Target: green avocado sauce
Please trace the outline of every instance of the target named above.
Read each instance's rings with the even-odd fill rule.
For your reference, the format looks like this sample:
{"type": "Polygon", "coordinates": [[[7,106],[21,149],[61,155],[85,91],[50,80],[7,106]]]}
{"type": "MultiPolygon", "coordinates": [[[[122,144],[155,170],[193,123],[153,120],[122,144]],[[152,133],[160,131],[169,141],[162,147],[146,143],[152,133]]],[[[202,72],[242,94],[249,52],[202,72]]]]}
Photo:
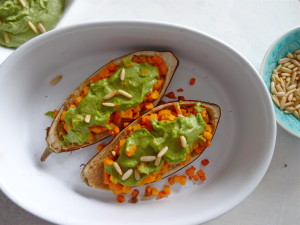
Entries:
{"type": "Polygon", "coordinates": [[[41,32],[38,27],[38,24],[42,24],[46,31],[52,29],[56,24],[60,18],[64,10],[65,6],[65,0],[23,0],[25,7],[23,7],[19,0],[0,0],[0,45],[2,45],[11,48],[16,48],[25,42],[41,34],[41,32]],[[36,27],[37,33],[29,26],[28,22],[30,22],[36,27]]]}
{"type": "Polygon", "coordinates": [[[134,172],[127,180],[122,180],[121,176],[117,172],[113,166],[105,165],[105,171],[109,174],[113,176],[116,181],[126,186],[136,186],[148,175],[155,172],[161,168],[165,160],[169,164],[178,164],[185,161],[187,155],[200,138],[198,137],[204,133],[206,124],[199,112],[196,116],[193,115],[189,117],[179,117],[172,121],[158,121],[155,119],[150,120],[154,131],[149,132],[147,129],[143,128],[135,130],[126,140],[125,144],[120,150],[120,155],[116,161],[119,165],[124,173],[129,169],[138,170],[140,174],[140,180],[135,179],[134,172]],[[159,165],[155,167],[155,162],[140,162],[140,156],[155,156],[166,146],[168,146],[168,151],[163,156],[159,165]],[[136,145],[137,147],[134,155],[130,157],[127,156],[125,152],[131,145],[136,145]],[[187,147],[183,148],[180,140],[180,136],[185,136],[187,143],[187,147]]]}
{"type": "Polygon", "coordinates": [[[136,63],[133,62],[125,64],[130,67],[121,66],[110,78],[100,80],[95,83],[91,83],[87,96],[81,100],[77,108],[70,108],[63,117],[67,125],[72,127],[72,129],[67,130],[67,134],[64,135],[64,139],[61,143],[65,146],[69,145],[72,143],[77,143],[81,144],[87,141],[90,135],[89,127],[99,125],[110,129],[112,128],[108,121],[111,114],[115,111],[122,111],[138,105],[142,103],[147,93],[151,92],[157,81],[159,74],[158,68],[147,63],[136,63]],[[132,95],[132,98],[128,98],[120,94],[116,95],[110,99],[104,100],[104,96],[116,90],[123,90],[132,95]],[[125,79],[120,81],[120,73],[123,68],[125,71],[125,79]],[[91,119],[89,123],[85,123],[85,115],[91,115],[91,119]],[[103,106],[102,103],[112,103],[116,105],[113,107],[103,106]]]}

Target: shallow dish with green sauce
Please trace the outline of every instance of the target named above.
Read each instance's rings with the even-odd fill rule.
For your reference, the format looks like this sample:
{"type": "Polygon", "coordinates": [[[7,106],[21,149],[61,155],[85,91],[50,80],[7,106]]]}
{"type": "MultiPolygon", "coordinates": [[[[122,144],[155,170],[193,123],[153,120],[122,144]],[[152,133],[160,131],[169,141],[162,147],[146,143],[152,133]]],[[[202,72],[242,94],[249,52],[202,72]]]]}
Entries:
{"type": "Polygon", "coordinates": [[[206,148],[210,145],[218,124],[221,115],[221,111],[220,107],[214,104],[196,101],[187,101],[185,102],[173,102],[158,106],[133,122],[125,129],[121,132],[100,152],[89,161],[82,171],[82,178],[85,183],[91,187],[113,191],[114,194],[120,194],[129,193],[134,186],[140,186],[157,181],[176,172],[199,157],[206,148]]]}
{"type": "Polygon", "coordinates": [[[25,42],[49,30],[53,29],[61,17],[65,9],[66,1],[64,0],[0,0],[0,45],[10,48],[16,48],[25,42]]]}
{"type": "Polygon", "coordinates": [[[146,112],[154,108],[163,96],[174,73],[178,65],[178,61],[175,55],[171,52],[139,51],[121,57],[113,60],[101,68],[79,85],[70,95],[59,110],[54,112],[54,120],[51,126],[47,130],[46,140],[48,145],[41,158],[42,162],[52,152],[58,153],[75,150],[95,143],[111,135],[115,136],[125,127],[130,123],[146,112]]]}

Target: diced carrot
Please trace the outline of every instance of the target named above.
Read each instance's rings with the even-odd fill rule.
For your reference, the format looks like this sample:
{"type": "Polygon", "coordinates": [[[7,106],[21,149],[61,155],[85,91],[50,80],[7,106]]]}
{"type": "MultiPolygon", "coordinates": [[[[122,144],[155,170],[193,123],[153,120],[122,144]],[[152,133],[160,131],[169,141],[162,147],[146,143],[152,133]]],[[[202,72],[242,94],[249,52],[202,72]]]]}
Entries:
{"type": "Polygon", "coordinates": [[[152,188],[153,187],[148,185],[146,188],[147,193],[148,192],[151,192],[152,188]]]}
{"type": "Polygon", "coordinates": [[[174,177],[170,177],[168,180],[168,181],[170,185],[174,185],[175,183],[174,177]]]}
{"type": "Polygon", "coordinates": [[[122,190],[123,193],[127,193],[126,194],[131,192],[132,188],[133,187],[123,185],[122,190]]]}
{"type": "Polygon", "coordinates": [[[70,108],[76,108],[76,107],[73,103],[72,105],[71,103],[70,108]]]}
{"type": "Polygon", "coordinates": [[[151,57],[150,56],[150,61],[151,59],[153,63],[157,65],[162,65],[160,64],[164,63],[164,61],[160,56],[156,55],[155,55],[151,57]]]}
{"type": "Polygon", "coordinates": [[[151,191],[151,195],[153,196],[157,196],[159,192],[158,193],[158,189],[153,187],[151,191]]]}
{"type": "Polygon", "coordinates": [[[178,101],[185,101],[185,97],[183,96],[178,96],[178,101]]]}
{"type": "Polygon", "coordinates": [[[122,203],[125,201],[125,197],[122,195],[118,195],[117,198],[117,202],[122,203]]]}
{"type": "Polygon", "coordinates": [[[112,123],[119,125],[121,122],[122,118],[119,113],[114,113],[112,114],[110,119],[112,119],[110,120],[114,122],[112,123]]]}
{"type": "Polygon", "coordinates": [[[186,177],[184,176],[180,176],[179,181],[179,182],[181,185],[185,185],[186,183],[186,177]]]}
{"type": "Polygon", "coordinates": [[[79,103],[82,99],[82,98],[83,97],[79,96],[75,98],[74,103],[77,107],[79,103]]]}
{"type": "Polygon", "coordinates": [[[133,62],[140,63],[147,62],[147,58],[144,56],[134,56],[132,59],[133,62]]]}
{"type": "Polygon", "coordinates": [[[100,133],[108,129],[105,127],[103,127],[99,125],[95,126],[93,126],[89,127],[89,130],[95,133],[100,133]]]}
{"type": "Polygon", "coordinates": [[[166,194],[169,195],[171,194],[171,190],[170,186],[166,185],[165,184],[164,188],[163,188],[166,194]]]}
{"type": "Polygon", "coordinates": [[[125,127],[127,127],[129,124],[129,122],[124,122],[123,125],[125,127]]]}
{"type": "Polygon", "coordinates": [[[147,99],[150,101],[152,101],[159,98],[159,92],[156,90],[153,91],[147,94],[147,99]]]}
{"type": "Polygon", "coordinates": [[[205,131],[210,132],[208,133],[212,133],[212,125],[207,124],[205,127],[205,131]]]}
{"type": "Polygon", "coordinates": [[[137,113],[141,111],[141,107],[142,106],[138,105],[137,106],[130,108],[133,112],[133,113],[137,113]]]}
{"type": "Polygon", "coordinates": [[[176,96],[174,92],[170,92],[165,95],[165,96],[171,99],[176,99],[176,96]]]}
{"type": "Polygon", "coordinates": [[[142,116],[142,120],[141,123],[142,125],[146,125],[147,128],[152,128],[151,121],[153,119],[157,119],[158,117],[158,115],[156,114],[152,114],[148,115],[142,116]]]}
{"type": "Polygon", "coordinates": [[[177,92],[183,92],[185,90],[183,88],[179,88],[178,90],[177,88],[177,92]]]}
{"type": "Polygon", "coordinates": [[[162,110],[160,110],[157,115],[158,115],[158,120],[163,120],[166,116],[167,115],[171,115],[172,114],[171,111],[172,110],[166,109],[162,110]]]}
{"type": "Polygon", "coordinates": [[[139,191],[136,189],[134,189],[132,193],[131,192],[132,197],[137,197],[139,195],[139,191]]]}
{"type": "Polygon", "coordinates": [[[205,174],[203,170],[199,170],[198,169],[197,174],[202,181],[206,180],[206,178],[205,174]]]}
{"type": "Polygon", "coordinates": [[[112,159],[106,158],[104,160],[103,158],[104,165],[109,165],[107,166],[113,165],[114,161],[112,159]]]}
{"type": "Polygon", "coordinates": [[[200,154],[204,151],[204,147],[199,147],[195,149],[194,150],[199,154],[200,154]]]}
{"type": "Polygon", "coordinates": [[[163,85],[165,81],[164,78],[159,78],[153,88],[155,90],[156,90],[160,89],[163,85]]]}
{"type": "Polygon", "coordinates": [[[199,147],[199,143],[196,143],[193,147],[193,149],[197,149],[199,147]]]}
{"type": "Polygon", "coordinates": [[[169,164],[165,161],[161,169],[160,168],[161,173],[164,173],[168,171],[169,164]]]}
{"type": "Polygon", "coordinates": [[[182,115],[183,114],[181,109],[178,103],[174,103],[174,107],[177,114],[182,115]]]}
{"type": "Polygon", "coordinates": [[[126,109],[128,110],[120,111],[118,113],[121,118],[128,119],[132,119],[133,117],[133,111],[130,109],[126,109]]]}
{"type": "Polygon", "coordinates": [[[140,182],[139,186],[143,186],[144,184],[151,183],[155,181],[156,176],[152,174],[151,174],[147,176],[140,182]]]}
{"type": "Polygon", "coordinates": [[[96,147],[97,150],[100,151],[106,146],[104,143],[100,143],[102,144],[98,144],[96,147]]]}
{"type": "Polygon", "coordinates": [[[125,154],[129,157],[133,156],[136,150],[136,145],[130,145],[129,149],[125,149],[125,154]]]}
{"type": "Polygon", "coordinates": [[[206,139],[207,140],[209,140],[209,142],[212,138],[212,134],[208,132],[205,131],[203,135],[206,139]]]}
{"type": "Polygon", "coordinates": [[[180,182],[180,176],[176,175],[174,177],[174,181],[176,182],[180,182]]]}
{"type": "Polygon", "coordinates": [[[195,84],[196,80],[196,78],[191,78],[189,83],[190,83],[191,86],[195,84]]]}
{"type": "Polygon", "coordinates": [[[138,113],[135,113],[132,118],[133,119],[137,119],[140,115],[139,111],[138,113]]]}
{"type": "Polygon", "coordinates": [[[165,63],[161,64],[158,68],[159,70],[159,74],[163,76],[167,74],[168,69],[166,64],[165,63]]]}
{"type": "Polygon", "coordinates": [[[95,83],[100,80],[103,79],[110,77],[118,68],[114,63],[112,60],[110,63],[106,65],[103,69],[98,72],[99,73],[95,75],[88,79],[90,80],[94,83],[95,83]]]}
{"type": "Polygon", "coordinates": [[[193,165],[191,168],[190,166],[190,168],[186,170],[186,174],[188,175],[190,180],[191,180],[193,176],[196,169],[193,165]]]}
{"type": "Polygon", "coordinates": [[[209,164],[209,160],[207,159],[203,159],[201,162],[202,166],[204,166],[204,167],[208,165],[209,164]]]}
{"type": "Polygon", "coordinates": [[[131,127],[133,131],[134,131],[141,128],[141,125],[139,124],[136,125],[131,127]]]}
{"type": "Polygon", "coordinates": [[[160,191],[158,194],[158,198],[160,199],[168,195],[166,193],[165,191],[160,191]]]}
{"type": "Polygon", "coordinates": [[[157,174],[155,178],[155,181],[158,181],[162,179],[163,174],[157,174]]]}
{"type": "Polygon", "coordinates": [[[144,104],[144,108],[147,110],[153,109],[154,108],[153,103],[149,102],[147,102],[144,104]]]}
{"type": "Polygon", "coordinates": [[[113,129],[109,130],[110,135],[115,136],[120,132],[120,128],[118,126],[114,126],[113,129]]]}
{"type": "Polygon", "coordinates": [[[195,175],[197,174],[193,175],[193,179],[196,181],[200,180],[199,179],[197,175],[195,175]]]}
{"type": "Polygon", "coordinates": [[[114,63],[113,61],[110,61],[105,67],[108,71],[113,72],[115,72],[118,68],[114,63]]]}
{"type": "Polygon", "coordinates": [[[145,192],[144,197],[148,197],[152,195],[152,187],[151,186],[147,186],[145,190],[145,192]]]}

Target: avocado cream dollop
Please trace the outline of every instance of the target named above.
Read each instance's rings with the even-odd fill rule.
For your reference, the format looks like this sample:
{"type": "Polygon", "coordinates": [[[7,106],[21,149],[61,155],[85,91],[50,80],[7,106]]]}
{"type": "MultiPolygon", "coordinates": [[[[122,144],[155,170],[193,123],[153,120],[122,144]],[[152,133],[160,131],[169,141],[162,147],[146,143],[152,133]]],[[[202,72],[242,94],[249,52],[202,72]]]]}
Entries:
{"type": "Polygon", "coordinates": [[[158,68],[147,63],[141,63],[129,62],[129,67],[121,66],[110,78],[100,80],[95,83],[91,83],[87,96],[81,100],[77,108],[70,108],[63,117],[67,125],[72,127],[72,129],[68,129],[63,141],[62,142],[63,145],[69,145],[72,143],[77,143],[81,144],[87,141],[90,136],[89,127],[99,125],[110,129],[112,125],[108,123],[111,114],[115,111],[122,111],[138,105],[142,103],[147,94],[152,91],[154,85],[156,84],[159,73],[158,68]],[[133,97],[129,98],[119,94],[105,101],[104,96],[116,90],[123,90],[130,94],[133,97]],[[125,80],[120,80],[120,74],[122,69],[125,69],[125,80]],[[85,115],[91,115],[91,119],[89,123],[85,123],[85,115]],[[116,106],[112,107],[103,105],[102,103],[112,103],[116,106]]]}
{"type": "Polygon", "coordinates": [[[125,144],[120,150],[120,155],[116,161],[121,167],[123,172],[125,172],[129,169],[137,169],[140,174],[140,180],[136,180],[133,173],[127,180],[122,180],[122,179],[113,166],[105,165],[105,171],[113,177],[118,182],[126,186],[135,186],[139,184],[144,177],[159,170],[161,168],[165,161],[169,164],[178,164],[185,161],[187,155],[192,149],[199,139],[199,136],[204,133],[206,124],[199,112],[196,116],[193,115],[189,117],[179,117],[172,121],[158,121],[155,119],[150,120],[154,131],[149,132],[147,129],[143,128],[135,130],[126,140],[125,144]],[[155,156],[166,146],[168,146],[168,151],[163,156],[159,165],[155,167],[155,162],[141,162],[141,156],[155,156]],[[136,145],[136,151],[130,158],[125,152],[132,145],[136,145]],[[185,136],[187,143],[187,147],[183,148],[180,141],[180,136],[185,136]]]}
{"type": "Polygon", "coordinates": [[[65,6],[65,0],[25,0],[21,1],[17,0],[0,0],[0,45],[7,46],[5,47],[15,48],[38,35],[42,32],[38,26],[42,26],[46,31],[52,29],[56,24],[60,18],[64,10],[65,6]]]}

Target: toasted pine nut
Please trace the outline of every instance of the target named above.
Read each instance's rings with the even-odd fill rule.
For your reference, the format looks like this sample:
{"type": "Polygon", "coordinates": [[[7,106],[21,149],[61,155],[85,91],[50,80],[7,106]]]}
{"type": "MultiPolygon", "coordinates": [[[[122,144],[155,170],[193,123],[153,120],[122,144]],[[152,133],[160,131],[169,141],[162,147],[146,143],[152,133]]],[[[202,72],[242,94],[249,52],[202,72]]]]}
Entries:
{"type": "Polygon", "coordinates": [[[150,162],[156,160],[156,156],[143,156],[139,158],[141,159],[140,160],[144,162],[150,162]]]}
{"type": "Polygon", "coordinates": [[[118,90],[118,93],[128,98],[132,98],[132,95],[123,90],[118,90]]]}
{"type": "Polygon", "coordinates": [[[113,103],[102,103],[102,105],[110,107],[114,107],[116,105],[113,103]]]}
{"type": "Polygon", "coordinates": [[[89,114],[88,113],[85,117],[85,122],[88,123],[89,123],[91,119],[91,115],[89,114]]]}
{"type": "Polygon", "coordinates": [[[120,79],[122,82],[125,78],[125,70],[123,67],[120,74],[120,79]]]}
{"type": "Polygon", "coordinates": [[[157,157],[162,157],[168,150],[168,146],[166,146],[158,153],[157,157]]]}
{"type": "Polygon", "coordinates": [[[116,170],[119,174],[119,175],[123,176],[121,175],[123,174],[121,169],[118,163],[116,162],[114,162],[113,165],[116,170]]]}
{"type": "Polygon", "coordinates": [[[129,178],[133,172],[133,169],[128,169],[124,174],[122,177],[122,180],[125,180],[129,178]]]}
{"type": "Polygon", "coordinates": [[[185,148],[187,147],[187,142],[185,136],[180,136],[180,139],[182,147],[185,148]]]}
{"type": "Polygon", "coordinates": [[[106,100],[111,98],[115,96],[118,92],[116,89],[115,91],[111,92],[104,96],[105,101],[106,100]]]}

